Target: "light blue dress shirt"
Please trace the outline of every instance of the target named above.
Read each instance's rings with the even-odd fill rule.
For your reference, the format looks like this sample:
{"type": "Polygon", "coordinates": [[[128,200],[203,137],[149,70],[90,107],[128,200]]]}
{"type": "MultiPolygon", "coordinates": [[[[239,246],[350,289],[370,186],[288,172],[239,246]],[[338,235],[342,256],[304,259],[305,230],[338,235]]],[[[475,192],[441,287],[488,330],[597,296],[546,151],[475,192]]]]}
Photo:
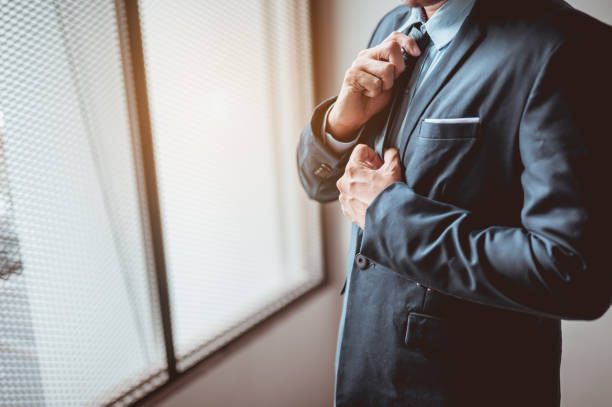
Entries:
{"type": "MultiPolygon", "coordinates": [[[[409,81],[410,91],[410,98],[425,86],[427,79],[446,51],[450,48],[450,44],[457,34],[474,6],[475,0],[448,0],[424,25],[426,30],[432,40],[426,50],[423,50],[416,64],[412,75],[409,81]],[[419,88],[414,87],[418,82],[419,88]]],[[[339,358],[345,319],[345,315],[349,292],[350,276],[353,264],[349,264],[347,268],[347,284],[343,301],[343,308],[340,322],[336,355],[335,366],[337,376],[339,358]]],[[[342,153],[356,144],[360,134],[348,142],[342,142],[325,132],[325,140],[329,147],[337,153],[342,153]]],[[[407,21],[396,31],[403,32],[412,24],[421,20],[421,14],[419,8],[413,8],[407,21]]],[[[358,248],[350,248],[353,252],[358,248]]],[[[327,121],[325,116],[324,125],[327,121]]]]}

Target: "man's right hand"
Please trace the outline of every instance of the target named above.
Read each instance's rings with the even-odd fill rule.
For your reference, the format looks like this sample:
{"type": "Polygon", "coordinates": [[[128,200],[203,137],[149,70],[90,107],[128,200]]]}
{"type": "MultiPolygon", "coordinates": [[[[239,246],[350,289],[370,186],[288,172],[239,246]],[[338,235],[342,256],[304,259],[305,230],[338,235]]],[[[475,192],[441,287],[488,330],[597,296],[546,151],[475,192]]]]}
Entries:
{"type": "Polygon", "coordinates": [[[390,101],[394,82],[405,69],[405,65],[402,54],[402,48],[409,54],[416,57],[421,53],[415,40],[404,34],[397,32],[393,32],[378,46],[361,51],[345,75],[342,87],[335,103],[328,116],[326,128],[336,139],[343,141],[353,136],[355,132],[373,116],[384,108],[390,101]]]}

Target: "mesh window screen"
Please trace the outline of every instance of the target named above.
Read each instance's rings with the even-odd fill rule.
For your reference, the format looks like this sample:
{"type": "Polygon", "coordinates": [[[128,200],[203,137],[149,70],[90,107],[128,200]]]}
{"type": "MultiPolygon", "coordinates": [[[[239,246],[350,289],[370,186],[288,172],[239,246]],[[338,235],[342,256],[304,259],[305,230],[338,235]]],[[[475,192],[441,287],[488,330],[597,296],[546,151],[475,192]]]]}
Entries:
{"type": "MultiPolygon", "coordinates": [[[[135,134],[136,99],[125,83],[132,83],[122,1],[0,0],[0,407],[129,404],[169,380],[164,343],[157,294],[139,141],[135,134]]],[[[307,3],[280,0],[170,1],[140,0],[140,12],[160,196],[174,343],[180,371],[185,369],[321,281],[321,248],[317,209],[301,191],[294,166],[297,137],[313,103],[307,3]]]]}
{"type": "Polygon", "coordinates": [[[163,378],[165,359],[150,276],[142,224],[137,180],[128,117],[114,1],[56,1],[0,0],[0,277],[0,406],[51,406],[96,405],[107,402],[132,385],[150,377],[163,378]]]}
{"type": "Polygon", "coordinates": [[[279,0],[258,1],[140,0],[140,12],[164,232],[175,346],[180,370],[187,367],[320,280],[320,243],[311,239],[318,234],[316,218],[300,191],[295,168],[295,148],[300,130],[312,105],[312,86],[307,2],[279,0]]]}

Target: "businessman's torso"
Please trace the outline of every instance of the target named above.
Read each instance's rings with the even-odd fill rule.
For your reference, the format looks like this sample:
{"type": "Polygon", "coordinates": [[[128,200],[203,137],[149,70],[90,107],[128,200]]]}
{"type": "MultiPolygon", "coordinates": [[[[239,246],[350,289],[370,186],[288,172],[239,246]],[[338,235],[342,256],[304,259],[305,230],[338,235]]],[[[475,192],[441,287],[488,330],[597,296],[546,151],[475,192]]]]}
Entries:
{"type": "MultiPolygon", "coordinates": [[[[349,292],[337,377],[337,406],[451,406],[455,405],[550,406],[559,404],[559,373],[561,342],[559,321],[470,303],[433,291],[379,265],[361,270],[353,260],[353,254],[360,252],[361,230],[354,227],[349,292]]],[[[538,10],[513,16],[502,13],[498,16],[477,8],[452,43],[451,48],[417,93],[408,109],[402,130],[395,139],[395,146],[400,152],[406,184],[420,195],[468,209],[475,214],[475,222],[484,225],[520,226],[523,197],[521,182],[522,167],[518,141],[522,116],[537,77],[546,66],[551,55],[566,38],[565,23],[581,21],[564,4],[550,2],[550,10],[538,10]]],[[[400,26],[408,11],[400,8],[386,17],[374,33],[374,45],[400,26]]],[[[372,145],[384,127],[387,112],[383,112],[366,126],[364,137],[372,145]]]]}

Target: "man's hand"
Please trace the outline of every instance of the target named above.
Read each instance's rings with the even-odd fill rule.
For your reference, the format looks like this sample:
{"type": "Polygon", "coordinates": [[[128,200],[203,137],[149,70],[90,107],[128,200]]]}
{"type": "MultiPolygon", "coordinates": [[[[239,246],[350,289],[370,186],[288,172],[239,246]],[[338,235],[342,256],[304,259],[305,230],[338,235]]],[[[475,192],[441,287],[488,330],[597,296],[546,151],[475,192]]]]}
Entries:
{"type": "Polygon", "coordinates": [[[353,135],[360,127],[389,103],[394,81],[406,69],[402,54],[402,48],[411,55],[417,57],[421,52],[413,38],[398,32],[393,32],[378,46],[361,51],[345,75],[342,87],[335,103],[328,116],[326,127],[328,132],[341,141],[353,135]]]}
{"type": "Polygon", "coordinates": [[[384,154],[384,163],[373,149],[363,144],[359,144],[355,147],[347,164],[344,175],[337,182],[337,187],[340,192],[339,198],[344,215],[363,229],[365,221],[366,210],[370,204],[379,193],[392,183],[402,181],[401,166],[398,151],[394,148],[386,150],[384,154]]]}

